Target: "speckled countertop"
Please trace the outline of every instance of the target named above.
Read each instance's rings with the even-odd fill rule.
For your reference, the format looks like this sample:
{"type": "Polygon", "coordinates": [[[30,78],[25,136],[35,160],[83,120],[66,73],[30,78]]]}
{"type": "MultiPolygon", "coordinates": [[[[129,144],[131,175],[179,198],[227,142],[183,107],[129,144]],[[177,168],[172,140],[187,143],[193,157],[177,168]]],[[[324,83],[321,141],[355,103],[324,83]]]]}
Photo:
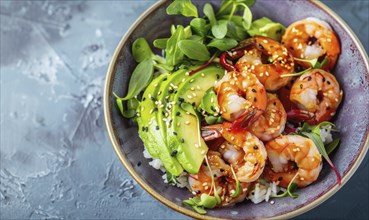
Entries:
{"type": "MultiPolygon", "coordinates": [[[[0,0],[1,49],[1,95],[0,214],[1,219],[142,219],[186,219],[187,217],[177,213],[163,205],[148,194],[133,180],[119,161],[112,148],[105,130],[102,112],[102,91],[107,66],[117,44],[129,27],[142,12],[156,1],[135,1],[12,1],[0,0]]],[[[351,180],[335,195],[318,207],[297,218],[301,219],[334,218],[367,219],[369,215],[368,206],[368,182],[369,168],[367,156],[351,180]]],[[[369,1],[365,0],[344,1],[336,0],[323,0],[348,23],[361,40],[367,52],[369,51],[369,1]]]]}

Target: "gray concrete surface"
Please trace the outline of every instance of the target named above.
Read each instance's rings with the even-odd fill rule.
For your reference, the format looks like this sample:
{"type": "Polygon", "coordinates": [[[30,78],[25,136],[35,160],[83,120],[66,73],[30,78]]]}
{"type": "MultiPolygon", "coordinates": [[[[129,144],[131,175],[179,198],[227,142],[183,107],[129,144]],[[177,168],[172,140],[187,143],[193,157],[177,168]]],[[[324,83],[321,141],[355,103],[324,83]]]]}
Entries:
{"type": "MultiPolygon", "coordinates": [[[[138,16],[156,1],[131,1],[10,1],[2,0],[0,4],[1,46],[1,77],[0,81],[1,91],[0,218],[5,219],[185,219],[188,218],[168,208],[149,195],[133,180],[119,161],[112,148],[105,130],[102,112],[102,94],[104,78],[111,55],[122,36],[138,16]]],[[[363,163],[348,184],[334,196],[320,206],[297,219],[368,219],[368,177],[369,171],[368,156],[363,163]]],[[[347,22],[359,37],[368,53],[369,50],[369,2],[365,0],[344,1],[336,0],[323,0],[327,4],[347,22]]]]}

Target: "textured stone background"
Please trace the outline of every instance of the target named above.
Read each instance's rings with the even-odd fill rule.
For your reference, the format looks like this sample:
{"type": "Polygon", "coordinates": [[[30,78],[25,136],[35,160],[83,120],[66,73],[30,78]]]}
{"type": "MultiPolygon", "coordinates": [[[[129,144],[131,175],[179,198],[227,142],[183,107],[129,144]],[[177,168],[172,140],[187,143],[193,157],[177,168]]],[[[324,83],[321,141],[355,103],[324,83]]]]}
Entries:
{"type": "MultiPolygon", "coordinates": [[[[1,94],[0,215],[0,219],[55,219],[110,219],[114,218],[131,219],[185,219],[186,217],[171,210],[154,199],[134,182],[116,156],[110,144],[105,129],[102,112],[102,94],[104,78],[110,58],[118,42],[129,27],[140,14],[156,1],[134,1],[12,1],[0,0],[1,48],[1,94]]],[[[299,217],[299,219],[335,218],[368,219],[368,177],[369,173],[368,156],[350,181],[337,194],[315,209],[299,217]]],[[[367,52],[369,51],[369,2],[365,0],[344,1],[336,0],[323,0],[348,23],[361,40],[367,52]]]]}

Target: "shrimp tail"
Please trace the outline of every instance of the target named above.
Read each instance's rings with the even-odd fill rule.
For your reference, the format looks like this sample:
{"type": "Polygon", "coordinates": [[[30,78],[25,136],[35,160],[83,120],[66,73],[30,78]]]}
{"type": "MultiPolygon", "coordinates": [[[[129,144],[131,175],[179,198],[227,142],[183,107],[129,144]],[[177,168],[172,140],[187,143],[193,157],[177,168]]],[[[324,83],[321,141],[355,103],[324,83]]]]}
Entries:
{"type": "Polygon", "coordinates": [[[300,123],[298,122],[303,122],[310,121],[308,122],[314,121],[315,117],[315,115],[314,113],[299,109],[291,109],[291,110],[287,112],[287,119],[290,121],[300,123]]]}
{"type": "Polygon", "coordinates": [[[249,127],[256,119],[256,117],[255,117],[258,110],[255,107],[251,112],[247,111],[246,111],[237,119],[233,122],[232,121],[232,125],[231,129],[236,130],[243,129],[249,127]]]}
{"type": "Polygon", "coordinates": [[[201,127],[201,135],[205,141],[209,141],[222,137],[222,128],[221,124],[214,124],[216,125],[204,126],[206,127],[201,127]]]}

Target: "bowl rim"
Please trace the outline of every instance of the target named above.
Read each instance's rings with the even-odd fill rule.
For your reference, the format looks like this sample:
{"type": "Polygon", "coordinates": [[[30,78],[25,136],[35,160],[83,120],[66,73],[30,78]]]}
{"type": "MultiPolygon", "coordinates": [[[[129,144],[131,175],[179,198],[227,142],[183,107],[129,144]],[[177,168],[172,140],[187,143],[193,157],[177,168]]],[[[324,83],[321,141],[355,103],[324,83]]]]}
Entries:
{"type": "MultiPolygon", "coordinates": [[[[158,8],[168,1],[166,0],[160,0],[148,8],[130,27],[120,41],[113,54],[108,68],[105,80],[103,99],[103,106],[105,123],[109,138],[116,154],[129,173],[142,188],[157,200],[176,211],[188,216],[198,219],[220,219],[218,218],[206,215],[201,215],[189,209],[180,206],[158,193],[146,183],[146,182],[135,170],[125,154],[121,149],[119,141],[115,134],[115,130],[112,124],[111,109],[112,80],[114,75],[114,71],[116,66],[116,61],[123,47],[131,34],[140,24],[147,17],[158,8]]],[[[369,146],[369,132],[367,131],[365,140],[361,151],[354,162],[351,166],[346,174],[342,178],[341,185],[336,184],[322,196],[308,204],[290,212],[267,218],[265,219],[285,219],[294,217],[304,213],[316,207],[328,199],[344,186],[356,171],[367,153],[369,146]]],[[[369,58],[362,44],[356,35],[342,18],[331,9],[323,3],[317,0],[309,0],[309,2],[315,5],[336,20],[346,32],[353,40],[361,55],[364,59],[366,68],[369,72],[369,58]]]]}

